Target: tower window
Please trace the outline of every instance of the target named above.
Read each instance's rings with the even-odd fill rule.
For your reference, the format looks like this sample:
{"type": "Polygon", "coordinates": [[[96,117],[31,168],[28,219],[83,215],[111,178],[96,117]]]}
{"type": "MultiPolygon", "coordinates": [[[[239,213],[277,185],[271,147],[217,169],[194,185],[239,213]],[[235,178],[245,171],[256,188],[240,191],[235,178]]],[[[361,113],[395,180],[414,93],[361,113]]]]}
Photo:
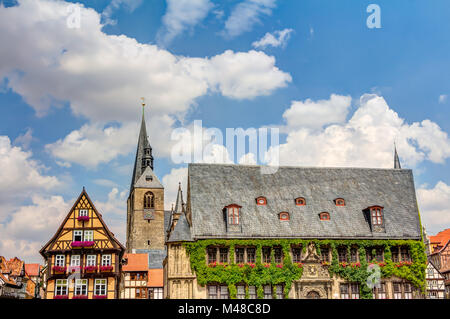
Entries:
{"type": "Polygon", "coordinates": [[[320,220],[330,220],[330,214],[327,212],[323,212],[319,214],[319,216],[320,220]]]}
{"type": "Polygon", "coordinates": [[[302,206],[306,205],[306,200],[302,197],[298,197],[300,198],[296,198],[295,201],[296,205],[298,206],[302,206]]]}
{"type": "Polygon", "coordinates": [[[258,197],[256,200],[257,205],[260,206],[265,206],[267,204],[267,200],[266,198],[261,196],[262,197],[258,197]]]}
{"type": "Polygon", "coordinates": [[[345,200],[342,198],[336,198],[334,201],[336,206],[345,206],[345,200]]]}
{"type": "Polygon", "coordinates": [[[144,196],[144,209],[149,209],[154,208],[154,194],[151,192],[146,192],[144,196]]]}

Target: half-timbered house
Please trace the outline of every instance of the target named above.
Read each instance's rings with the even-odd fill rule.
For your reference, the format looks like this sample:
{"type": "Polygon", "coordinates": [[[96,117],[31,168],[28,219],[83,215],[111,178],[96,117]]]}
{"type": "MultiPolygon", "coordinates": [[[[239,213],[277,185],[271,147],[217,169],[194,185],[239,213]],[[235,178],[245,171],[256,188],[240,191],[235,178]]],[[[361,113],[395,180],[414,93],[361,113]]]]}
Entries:
{"type": "Polygon", "coordinates": [[[108,228],[101,215],[97,210],[83,187],[83,190],[65,218],[56,233],[40,251],[47,263],[46,290],[45,299],[114,299],[119,297],[120,263],[125,249],[108,228]]]}
{"type": "Polygon", "coordinates": [[[428,261],[426,272],[427,290],[427,296],[426,294],[427,299],[445,299],[445,278],[433,264],[432,262],[428,261]]]}

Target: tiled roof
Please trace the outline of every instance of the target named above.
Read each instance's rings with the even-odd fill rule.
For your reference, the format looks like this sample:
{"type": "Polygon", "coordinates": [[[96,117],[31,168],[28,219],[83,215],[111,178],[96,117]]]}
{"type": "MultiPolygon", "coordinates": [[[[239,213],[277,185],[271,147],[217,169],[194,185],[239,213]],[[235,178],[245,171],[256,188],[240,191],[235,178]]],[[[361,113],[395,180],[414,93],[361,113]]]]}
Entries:
{"type": "Polygon", "coordinates": [[[438,233],[437,235],[433,236],[429,236],[430,244],[435,247],[437,246],[440,247],[439,250],[441,249],[449,242],[450,238],[450,228],[448,228],[438,233]]]}
{"type": "Polygon", "coordinates": [[[39,276],[39,272],[41,267],[39,264],[25,264],[25,269],[26,273],[30,276],[39,276]]]}
{"type": "Polygon", "coordinates": [[[148,269],[148,259],[147,254],[143,253],[127,253],[124,255],[124,259],[127,259],[127,264],[122,266],[122,270],[126,272],[129,271],[147,271],[148,269]]]}
{"type": "Polygon", "coordinates": [[[339,238],[397,238],[420,239],[421,235],[419,216],[412,171],[408,169],[335,168],[287,167],[279,167],[275,174],[261,174],[261,166],[252,165],[190,164],[188,169],[190,205],[192,220],[191,234],[194,239],[203,238],[255,238],[262,237],[339,238]],[[366,208],[375,205],[384,206],[384,214],[385,232],[372,232],[363,212],[366,208]],[[234,203],[241,206],[239,228],[227,233],[223,208],[234,203]],[[277,214],[283,211],[290,212],[290,221],[280,221],[277,214]],[[267,206],[257,206],[255,199],[259,196],[267,197],[267,206]],[[330,212],[331,221],[321,221],[317,215],[322,212],[330,212]],[[344,207],[337,207],[332,200],[343,197],[347,203],[344,207]],[[306,206],[295,206],[295,199],[303,196],[306,200],[306,206]]]}
{"type": "Polygon", "coordinates": [[[8,270],[12,271],[11,272],[10,275],[13,276],[19,276],[23,268],[24,264],[25,263],[16,257],[15,257],[13,258],[12,258],[6,262],[8,270]]]}

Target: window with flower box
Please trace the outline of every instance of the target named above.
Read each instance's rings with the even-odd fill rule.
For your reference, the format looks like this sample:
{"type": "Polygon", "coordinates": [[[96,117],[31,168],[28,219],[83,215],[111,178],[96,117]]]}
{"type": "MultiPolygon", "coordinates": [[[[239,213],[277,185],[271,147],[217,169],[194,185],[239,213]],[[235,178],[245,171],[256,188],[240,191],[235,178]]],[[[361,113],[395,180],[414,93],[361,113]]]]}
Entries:
{"type": "Polygon", "coordinates": [[[356,248],[351,248],[350,253],[350,258],[351,262],[357,262],[358,260],[358,252],[356,248]]]}
{"type": "Polygon", "coordinates": [[[300,263],[301,261],[301,248],[299,247],[293,247],[292,250],[293,262],[296,263],[300,263]]]}
{"type": "Polygon", "coordinates": [[[89,215],[89,213],[88,209],[80,209],[79,211],[79,215],[77,216],[84,217],[85,217],[89,215]]]}
{"type": "Polygon", "coordinates": [[[273,298],[273,294],[271,285],[264,285],[264,299],[271,299],[273,298]]]}
{"type": "Polygon", "coordinates": [[[107,279],[95,279],[94,286],[94,295],[99,296],[105,296],[107,292],[107,279]]]}
{"type": "Polygon", "coordinates": [[[74,230],[73,233],[73,241],[78,242],[84,241],[83,240],[83,231],[81,230],[74,230]]]}
{"type": "Polygon", "coordinates": [[[342,247],[338,249],[338,252],[339,262],[347,262],[347,249],[346,247],[342,247]]]}
{"type": "Polygon", "coordinates": [[[269,247],[263,247],[262,250],[262,255],[263,263],[270,263],[271,261],[271,248],[269,247]]]}
{"type": "Polygon", "coordinates": [[[245,262],[244,258],[245,252],[244,248],[236,248],[235,251],[235,261],[237,264],[241,264],[245,262]]]}
{"type": "Polygon", "coordinates": [[[94,240],[93,231],[94,230],[85,230],[84,233],[84,241],[92,241],[94,240]]]}
{"type": "Polygon", "coordinates": [[[247,262],[250,263],[255,263],[256,261],[256,249],[254,248],[247,248],[247,262]]]}
{"type": "Polygon", "coordinates": [[[409,254],[409,249],[406,247],[401,247],[400,251],[401,255],[401,261],[411,261],[410,252],[409,254]]]}
{"type": "Polygon", "coordinates": [[[208,255],[208,262],[209,264],[217,262],[217,249],[214,247],[210,247],[207,249],[208,255]]]}
{"type": "Polygon", "coordinates": [[[238,285],[236,286],[237,290],[237,296],[236,294],[237,299],[245,299],[246,295],[245,290],[245,286],[243,285],[238,285]]]}
{"type": "Polygon", "coordinates": [[[380,283],[380,285],[378,288],[376,287],[373,288],[373,298],[376,299],[387,299],[386,296],[386,283],[380,283]]]}
{"type": "Polygon", "coordinates": [[[79,255],[72,255],[70,258],[70,266],[75,267],[80,266],[81,256],[79,255]]]}
{"type": "Polygon", "coordinates": [[[57,279],[55,285],[55,296],[63,296],[68,295],[68,280],[66,279],[57,279]]]}
{"type": "Polygon", "coordinates": [[[87,255],[86,260],[86,266],[96,266],[96,262],[97,256],[95,255],[87,255]]]}
{"type": "Polygon", "coordinates": [[[56,255],[55,258],[55,266],[64,267],[65,265],[65,255],[56,255]]]}
{"type": "Polygon", "coordinates": [[[220,263],[228,263],[228,248],[220,248],[219,251],[219,257],[220,259],[219,258],[220,263]]]}
{"type": "Polygon", "coordinates": [[[102,255],[101,267],[102,266],[111,266],[111,255],[109,254],[105,255],[102,255]]]}
{"type": "Polygon", "coordinates": [[[74,295],[78,296],[81,295],[87,295],[88,291],[88,280],[86,279],[75,279],[74,295]]]}
{"type": "Polygon", "coordinates": [[[391,258],[393,262],[399,262],[400,260],[400,258],[399,247],[391,247],[391,258]]]}
{"type": "Polygon", "coordinates": [[[282,248],[280,247],[275,247],[274,250],[274,259],[275,263],[279,264],[283,262],[283,255],[282,248]]]}

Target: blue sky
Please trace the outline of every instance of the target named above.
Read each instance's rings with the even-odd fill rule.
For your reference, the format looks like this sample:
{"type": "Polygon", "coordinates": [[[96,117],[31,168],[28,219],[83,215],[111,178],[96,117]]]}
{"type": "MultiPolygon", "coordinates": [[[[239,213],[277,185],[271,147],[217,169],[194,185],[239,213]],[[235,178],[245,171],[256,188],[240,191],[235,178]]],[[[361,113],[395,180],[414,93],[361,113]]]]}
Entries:
{"type": "MultiPolygon", "coordinates": [[[[380,167],[389,169],[393,164],[393,141],[397,142],[399,154],[404,167],[413,169],[422,219],[429,233],[433,234],[450,226],[450,140],[448,136],[450,103],[450,38],[450,4],[446,1],[341,1],[323,0],[297,1],[251,0],[221,1],[202,0],[188,1],[139,0],[87,1],[0,1],[0,26],[2,30],[0,55],[0,180],[2,210],[0,214],[0,254],[39,260],[36,252],[50,237],[84,185],[120,239],[124,241],[126,208],[125,203],[130,181],[141,111],[139,98],[144,95],[149,102],[146,114],[150,141],[154,149],[156,173],[166,186],[167,205],[173,202],[178,181],[185,183],[186,166],[172,163],[170,133],[177,127],[192,128],[193,120],[202,120],[203,128],[258,128],[266,126],[280,128],[280,163],[288,165],[380,167]],[[368,29],[366,8],[371,3],[377,3],[381,10],[381,28],[368,29]],[[67,19],[75,10],[73,4],[78,5],[81,15],[79,28],[69,28],[67,19]],[[24,236],[27,226],[24,221],[41,215],[40,221],[24,236]],[[287,36],[280,40],[282,30],[287,36]]],[[[215,152],[204,161],[220,161],[215,152]]]]}

